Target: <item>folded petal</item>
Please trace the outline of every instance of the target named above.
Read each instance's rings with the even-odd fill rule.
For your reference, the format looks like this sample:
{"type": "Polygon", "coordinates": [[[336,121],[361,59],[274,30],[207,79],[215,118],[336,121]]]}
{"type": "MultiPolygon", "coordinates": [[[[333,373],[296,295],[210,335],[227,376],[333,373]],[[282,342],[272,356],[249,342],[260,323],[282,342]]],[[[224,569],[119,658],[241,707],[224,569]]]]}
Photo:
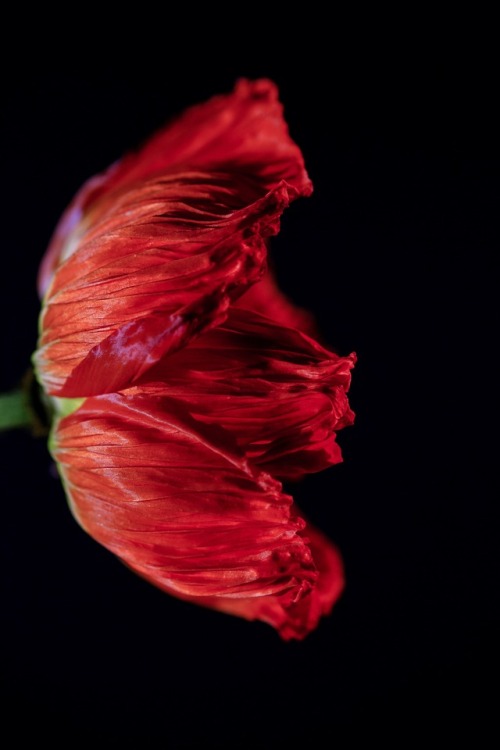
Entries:
{"type": "Polygon", "coordinates": [[[252,175],[259,180],[265,192],[274,188],[284,180],[301,195],[310,194],[312,186],[306,171],[301,151],[290,137],[276,85],[268,79],[252,81],[241,78],[231,93],[219,95],[189,108],[169,122],[139,148],[113,164],[104,172],[89,179],[77,193],[58,224],[40,270],[39,283],[40,297],[44,295],[52,273],[59,262],[59,256],[77,221],[91,208],[95,209],[103,195],[118,191],[162,173],[185,169],[186,165],[194,165],[198,168],[220,169],[230,165],[236,173],[252,175]]]}
{"type": "Polygon", "coordinates": [[[312,186],[304,167],[301,151],[290,137],[276,85],[268,79],[252,81],[240,78],[231,94],[215,96],[206,102],[191,107],[152,137],[138,153],[130,155],[111,172],[105,190],[114,189],[177,165],[194,164],[203,167],[232,166],[235,172],[252,175],[265,186],[266,191],[275,187],[283,180],[300,194],[310,194],[312,186]]]}
{"type": "Polygon", "coordinates": [[[184,346],[191,337],[223,320],[228,304],[259,279],[265,269],[266,238],[278,231],[281,212],[297,196],[310,194],[312,189],[299,148],[290,138],[275,85],[266,80],[254,81],[240,80],[232,93],[193,107],[157,133],[140,150],[87,181],[61,218],[40,268],[39,289],[46,299],[40,322],[41,334],[34,362],[40,381],[50,394],[66,397],[79,397],[126,388],[166,352],[184,346]]]}
{"type": "Polygon", "coordinates": [[[264,79],[253,81],[240,79],[231,94],[218,96],[188,109],[161,129],[138,150],[112,165],[108,170],[89,179],[77,194],[61,218],[40,267],[38,285],[40,296],[44,297],[57,266],[78,244],[80,222],[91,210],[95,213],[104,210],[102,199],[162,174],[185,169],[187,165],[210,171],[229,170],[252,177],[260,184],[262,195],[275,188],[283,181],[298,195],[309,195],[312,190],[300,150],[290,137],[276,87],[271,81],[264,79]]]}
{"type": "Polygon", "coordinates": [[[290,199],[290,191],[284,183],[262,196],[255,181],[226,173],[185,172],[155,179],[106,200],[107,210],[89,216],[79,227],[78,248],[58,267],[46,298],[40,321],[41,332],[34,361],[38,376],[47,392],[57,396],[76,397],[115,391],[127,387],[164,354],[184,346],[194,336],[224,319],[229,303],[259,278],[265,268],[266,252],[265,239],[278,230],[280,216],[290,199]]]}
{"type": "Polygon", "coordinates": [[[313,314],[309,311],[294,304],[283,292],[279,287],[273,270],[269,266],[261,279],[253,285],[235,302],[234,306],[252,310],[286,327],[297,329],[318,339],[319,334],[313,314]]]}
{"type": "Polygon", "coordinates": [[[137,382],[135,394],[167,395],[184,403],[190,413],[205,424],[219,425],[232,434],[238,446],[252,462],[282,480],[297,480],[307,473],[316,472],[342,460],[340,448],[335,440],[337,430],[353,423],[354,416],[347,398],[355,355],[341,357],[323,347],[305,334],[280,325],[252,311],[234,308],[229,311],[227,319],[222,325],[191,342],[190,346],[168,357],[164,357],[137,382]]]}
{"type": "Polygon", "coordinates": [[[261,620],[273,626],[284,640],[302,639],[317,627],[321,617],[329,614],[342,592],[345,584],[342,559],[336,547],[309,522],[304,532],[298,532],[306,537],[318,571],[318,578],[315,585],[297,602],[289,603],[284,595],[275,595],[242,599],[215,597],[200,598],[196,603],[251,620],[261,620]]]}
{"type": "Polygon", "coordinates": [[[253,467],[238,453],[228,432],[198,423],[177,403],[169,398],[116,395],[89,398],[78,410],[56,423],[50,446],[59,467],[73,514],[85,530],[136,572],[168,593],[252,619],[258,618],[270,623],[285,637],[302,638],[330,608],[342,588],[341,564],[334,549],[314,531],[304,528],[305,522],[295,514],[291,498],[283,493],[280,483],[253,467]]]}

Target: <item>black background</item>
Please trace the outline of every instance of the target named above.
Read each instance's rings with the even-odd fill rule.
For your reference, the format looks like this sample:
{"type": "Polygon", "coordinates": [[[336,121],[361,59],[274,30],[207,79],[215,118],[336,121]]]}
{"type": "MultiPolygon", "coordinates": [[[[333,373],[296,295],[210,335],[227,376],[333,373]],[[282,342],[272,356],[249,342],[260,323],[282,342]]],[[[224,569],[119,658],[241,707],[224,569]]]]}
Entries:
{"type": "MultiPolygon", "coordinates": [[[[498,511],[488,469],[494,460],[495,425],[488,382],[496,341],[488,331],[494,316],[493,251],[498,249],[498,158],[495,69],[497,61],[485,42],[479,55],[465,37],[451,50],[438,37],[431,53],[428,41],[389,49],[355,40],[339,47],[343,31],[319,42],[299,25],[276,49],[271,33],[244,43],[196,45],[187,35],[181,53],[156,42],[140,53],[130,40],[114,50],[90,37],[76,50],[67,38],[65,46],[29,57],[21,49],[3,65],[0,140],[2,180],[1,389],[15,388],[35,347],[39,305],[35,288],[36,269],[60,214],[80,185],[185,107],[232,88],[237,77],[270,77],[278,84],[292,136],[301,147],[316,192],[288,208],[272,248],[282,286],[299,303],[314,311],[327,341],[342,354],[358,353],[350,396],[357,423],[339,435],[345,463],[305,481],[293,491],[300,506],[341,547],[348,586],[333,612],[304,642],[283,643],[269,626],[236,619],[169,598],[133,575],[78,527],[69,511],[44,441],[21,431],[1,435],[1,568],[1,676],[3,728],[49,738],[131,741],[134,747],[279,747],[283,746],[332,747],[339,738],[393,739],[403,747],[413,737],[449,740],[496,730],[499,617],[496,556],[498,511]],[[307,53],[298,37],[306,34],[307,53]]],[[[166,39],[182,33],[171,25],[166,39]]]]}

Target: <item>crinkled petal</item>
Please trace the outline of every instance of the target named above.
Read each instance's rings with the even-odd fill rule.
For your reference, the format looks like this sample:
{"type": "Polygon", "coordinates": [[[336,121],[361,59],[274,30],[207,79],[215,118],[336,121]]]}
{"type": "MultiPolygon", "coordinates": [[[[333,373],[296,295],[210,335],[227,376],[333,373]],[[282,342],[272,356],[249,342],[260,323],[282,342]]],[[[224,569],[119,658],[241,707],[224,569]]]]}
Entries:
{"type": "Polygon", "coordinates": [[[341,357],[325,348],[303,333],[277,324],[265,317],[244,309],[230,309],[227,319],[222,325],[191,342],[190,346],[169,357],[165,357],[138,381],[136,392],[170,396],[182,401],[195,417],[206,424],[219,425],[232,434],[239,447],[252,462],[282,480],[297,480],[307,473],[320,471],[341,460],[341,451],[335,439],[337,430],[353,423],[354,416],[347,398],[355,355],[341,357]]]}
{"type": "Polygon", "coordinates": [[[51,450],[58,463],[73,514],[85,530],[140,575],[168,593],[252,619],[259,618],[276,627],[283,636],[301,638],[315,626],[321,613],[327,612],[342,589],[341,565],[335,552],[325,539],[318,548],[316,532],[304,529],[305,522],[295,515],[289,496],[283,494],[280,483],[251,466],[236,449],[228,432],[197,423],[171,398],[112,395],[88,398],[81,408],[58,422],[51,439],[51,450]],[[327,558],[336,562],[324,565],[327,558]]]}
{"type": "Polygon", "coordinates": [[[336,547],[317,529],[308,523],[304,532],[298,532],[306,537],[318,571],[318,578],[315,585],[298,601],[290,603],[287,597],[279,594],[266,597],[241,599],[216,597],[201,599],[197,603],[251,620],[261,620],[273,626],[284,640],[296,639],[301,640],[317,627],[321,617],[330,614],[334,605],[342,593],[345,583],[342,559],[336,547]]]}
{"type": "Polygon", "coordinates": [[[235,306],[252,310],[271,319],[275,322],[289,328],[295,328],[317,339],[319,338],[319,333],[314,316],[311,312],[294,304],[279,287],[274,272],[269,266],[261,279],[253,285],[235,302],[235,306]]]}
{"type": "Polygon", "coordinates": [[[248,176],[258,180],[263,194],[275,188],[284,180],[297,195],[311,194],[312,186],[306,171],[301,151],[290,137],[275,83],[265,79],[253,81],[240,79],[231,94],[215,96],[206,102],[191,107],[160,130],[137,151],[129,154],[106,171],[89,179],[77,194],[61,218],[40,268],[38,283],[40,296],[44,297],[54,272],[69,246],[73,249],[78,242],[79,223],[89,211],[98,212],[103,210],[103,199],[158,176],[173,171],[184,171],[187,165],[204,170],[233,170],[235,174],[248,176]]]}
{"type": "Polygon", "coordinates": [[[46,391],[59,397],[82,397],[126,388],[165,353],[184,346],[192,337],[223,320],[228,305],[261,277],[266,267],[266,238],[278,231],[280,214],[292,199],[312,191],[300,150],[290,138],[274,84],[266,80],[253,82],[241,80],[231,95],[220,96],[191,109],[156,134],[143,148],[87,182],[63,215],[40,267],[39,286],[45,297],[40,323],[40,336],[34,362],[38,377],[46,391]]]}
{"type": "Polygon", "coordinates": [[[88,228],[79,239],[78,249],[59,266],[47,295],[40,322],[41,332],[34,360],[38,375],[46,391],[56,396],[77,397],[116,391],[127,387],[164,354],[182,347],[194,336],[224,319],[229,302],[259,278],[264,269],[266,258],[265,238],[278,230],[279,217],[290,199],[288,187],[283,184],[259,199],[256,183],[227,174],[183,173],[143,184],[110,200],[108,210],[97,217],[90,215],[88,228]]]}

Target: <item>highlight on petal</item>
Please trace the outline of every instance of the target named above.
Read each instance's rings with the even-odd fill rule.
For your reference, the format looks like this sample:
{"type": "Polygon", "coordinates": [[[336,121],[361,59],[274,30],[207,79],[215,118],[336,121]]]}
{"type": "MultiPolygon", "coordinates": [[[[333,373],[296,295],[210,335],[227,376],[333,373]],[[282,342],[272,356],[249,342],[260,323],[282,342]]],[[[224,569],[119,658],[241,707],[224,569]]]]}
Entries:
{"type": "Polygon", "coordinates": [[[190,338],[224,319],[229,302],[262,275],[266,259],[265,237],[277,230],[277,221],[288,200],[287,188],[283,187],[241,207],[242,199],[251,200],[256,196],[252,185],[240,181],[234,188],[227,175],[196,175],[179,176],[127,192],[99,222],[94,218],[77,251],[61,265],[55,275],[41,315],[41,334],[34,360],[38,375],[47,391],[53,395],[75,397],[115,391],[127,387],[165,353],[186,345],[190,338]]]}
{"type": "Polygon", "coordinates": [[[225,322],[192,342],[189,346],[173,355],[163,358],[140,379],[131,394],[168,395],[182,402],[192,415],[205,424],[221,426],[230,433],[249,461],[282,480],[296,480],[308,473],[320,471],[342,460],[340,448],[335,440],[337,430],[353,423],[354,416],[347,399],[351,378],[350,371],[356,360],[354,353],[344,358],[327,350],[304,333],[278,325],[266,317],[242,308],[231,308],[225,322]]]}
{"type": "Polygon", "coordinates": [[[39,287],[45,298],[40,323],[41,334],[34,360],[37,375],[47,392],[62,397],[80,397],[126,388],[165,353],[186,345],[191,337],[224,320],[226,307],[264,274],[266,262],[266,239],[279,230],[279,216],[292,200],[313,191],[299,149],[290,138],[274,84],[266,80],[251,82],[242,78],[231,95],[220,96],[191,109],[165,127],[140,150],[88,181],[63,215],[40,267],[39,287]]]}
{"type": "Polygon", "coordinates": [[[104,209],[105,197],[112,200],[112,196],[167,173],[185,171],[187,164],[208,173],[221,170],[231,172],[235,178],[246,175],[258,184],[262,195],[276,188],[284,181],[295,195],[309,195],[313,188],[306,171],[301,151],[290,137],[276,85],[268,79],[252,81],[240,78],[231,94],[215,96],[206,102],[193,106],[167,124],[134,153],[129,154],[104,172],[89,179],[77,194],[62,217],[56,229],[40,269],[38,283],[40,296],[44,297],[56,267],[77,245],[80,232],[78,224],[90,212],[98,213],[104,209]]]}
{"type": "Polygon", "coordinates": [[[329,613],[344,585],[342,562],[335,546],[301,517],[280,482],[293,481],[343,460],[335,434],[355,419],[347,398],[355,355],[341,357],[319,343],[313,316],[293,304],[279,289],[267,256],[269,238],[278,232],[282,213],[296,197],[310,195],[312,187],[299,149],[290,136],[276,88],[270,80],[239,80],[233,92],[192,107],[156,133],[143,146],[86,182],[63,214],[40,267],[38,285],[43,300],[38,347],[32,358],[37,378],[53,408],[54,420],[49,447],[58,465],[72,513],[84,529],[134,571],[159,588],[185,600],[272,625],[284,639],[303,638],[329,613]]]}
{"type": "Polygon", "coordinates": [[[72,511],[83,528],[142,577],[163,590],[185,599],[251,619],[259,619],[274,625],[284,638],[303,638],[331,608],[343,588],[342,566],[334,547],[296,515],[291,498],[283,493],[281,484],[266,473],[252,467],[235,446],[227,431],[198,423],[176,400],[162,397],[115,394],[88,398],[81,407],[57,423],[51,441],[51,450],[58,464],[72,511]]]}
{"type": "Polygon", "coordinates": [[[329,615],[345,586],[344,570],[341,556],[332,542],[308,522],[305,532],[298,532],[306,536],[318,573],[315,586],[298,601],[286,604],[282,596],[257,597],[244,599],[213,597],[199,599],[196,603],[250,620],[262,620],[276,629],[283,640],[302,639],[317,627],[321,617],[329,615]]]}

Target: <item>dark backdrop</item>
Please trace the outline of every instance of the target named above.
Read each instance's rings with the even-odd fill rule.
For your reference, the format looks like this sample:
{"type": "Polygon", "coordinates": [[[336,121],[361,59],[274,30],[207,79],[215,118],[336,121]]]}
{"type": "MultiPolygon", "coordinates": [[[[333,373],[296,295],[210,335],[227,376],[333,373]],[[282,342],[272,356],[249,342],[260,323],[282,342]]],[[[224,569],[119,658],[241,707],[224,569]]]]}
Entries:
{"type": "Polygon", "coordinates": [[[327,46],[305,53],[237,45],[215,57],[207,52],[191,66],[164,48],[139,54],[97,52],[89,39],[90,55],[73,54],[67,41],[63,53],[11,61],[3,67],[0,133],[2,181],[1,388],[12,389],[23,374],[36,343],[38,304],[35,288],[36,269],[58,217],[84,179],[105,167],[184,107],[230,89],[239,76],[272,78],[279,85],[291,133],[303,151],[316,192],[288,209],[272,248],[282,285],[297,302],[314,310],[326,339],[341,353],[358,352],[350,396],[357,423],[339,435],[345,463],[304,481],[295,491],[297,503],[341,547],[348,585],[333,613],[303,642],[282,643],[271,627],[215,613],[172,599],[134,576],[79,528],[70,513],[44,442],[21,431],[1,435],[1,630],[2,726],[47,737],[130,740],[138,748],[150,741],[160,747],[281,747],[303,740],[306,747],[331,747],[339,737],[393,738],[404,744],[412,735],[448,739],[492,729],[497,702],[499,614],[497,590],[495,497],[487,470],[493,455],[490,431],[491,396],[486,389],[494,339],[485,333],[493,315],[493,249],[498,250],[498,149],[494,113],[493,58],[479,58],[466,46],[430,56],[427,47],[390,55],[358,45],[335,51],[327,46]]]}

